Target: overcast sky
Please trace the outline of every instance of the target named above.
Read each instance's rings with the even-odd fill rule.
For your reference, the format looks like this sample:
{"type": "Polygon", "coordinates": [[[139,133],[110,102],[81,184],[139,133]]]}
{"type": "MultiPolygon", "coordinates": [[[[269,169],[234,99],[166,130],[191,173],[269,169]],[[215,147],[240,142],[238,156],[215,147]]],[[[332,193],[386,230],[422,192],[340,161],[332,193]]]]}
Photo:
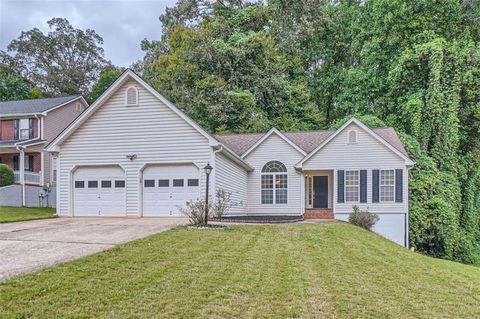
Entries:
{"type": "Polygon", "coordinates": [[[66,17],[74,27],[84,30],[88,28],[95,30],[104,40],[105,57],[116,65],[126,67],[144,56],[140,48],[140,43],[143,38],[159,40],[161,33],[161,24],[158,18],[164,12],[166,7],[170,7],[175,4],[176,0],[0,0],[0,50],[5,50],[9,43],[20,35],[21,31],[26,31],[36,27],[45,33],[49,30],[46,21],[54,17],[66,17]]]}

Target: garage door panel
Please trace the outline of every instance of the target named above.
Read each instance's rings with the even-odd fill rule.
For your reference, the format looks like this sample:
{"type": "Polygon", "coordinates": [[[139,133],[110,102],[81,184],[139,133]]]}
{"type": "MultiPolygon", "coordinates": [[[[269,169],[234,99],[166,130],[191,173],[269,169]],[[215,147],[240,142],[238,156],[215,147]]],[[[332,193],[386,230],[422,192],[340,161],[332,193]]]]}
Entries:
{"type": "Polygon", "coordinates": [[[126,210],[125,175],[121,168],[117,166],[106,166],[104,167],[82,167],[77,169],[74,173],[74,216],[126,216],[126,210]]]}
{"type": "Polygon", "coordinates": [[[144,183],[143,203],[143,216],[177,216],[181,215],[180,208],[185,206],[187,201],[195,199],[199,197],[199,177],[200,171],[195,165],[166,165],[164,166],[151,166],[146,168],[143,174],[144,183]],[[152,180],[156,181],[152,188],[152,180]]]}

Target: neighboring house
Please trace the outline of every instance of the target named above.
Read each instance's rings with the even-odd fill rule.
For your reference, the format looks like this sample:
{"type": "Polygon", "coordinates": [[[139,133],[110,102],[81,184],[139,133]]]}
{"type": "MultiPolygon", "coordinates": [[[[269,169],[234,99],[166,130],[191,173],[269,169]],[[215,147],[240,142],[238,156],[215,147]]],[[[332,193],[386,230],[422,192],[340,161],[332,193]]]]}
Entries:
{"type": "Polygon", "coordinates": [[[229,215],[303,215],[307,218],[334,218],[346,220],[354,205],[381,215],[375,231],[402,245],[408,245],[408,169],[414,166],[392,128],[371,129],[353,118],[337,130],[329,131],[282,133],[275,129],[259,134],[239,134],[213,137],[131,71],[127,70],[96,102],[53,141],[47,148],[58,160],[57,214],[61,216],[168,216],[181,214],[178,208],[188,200],[205,197],[206,178],[203,168],[208,162],[214,167],[210,180],[211,190],[224,190],[232,194],[232,200],[238,204],[229,211],[229,215]]]}
{"type": "Polygon", "coordinates": [[[39,186],[55,184],[55,176],[54,172],[55,162],[52,162],[48,153],[44,151],[44,147],[73,121],[88,105],[84,99],[78,95],[62,97],[0,102],[0,162],[9,166],[14,170],[15,182],[22,185],[35,185],[39,186]]]}

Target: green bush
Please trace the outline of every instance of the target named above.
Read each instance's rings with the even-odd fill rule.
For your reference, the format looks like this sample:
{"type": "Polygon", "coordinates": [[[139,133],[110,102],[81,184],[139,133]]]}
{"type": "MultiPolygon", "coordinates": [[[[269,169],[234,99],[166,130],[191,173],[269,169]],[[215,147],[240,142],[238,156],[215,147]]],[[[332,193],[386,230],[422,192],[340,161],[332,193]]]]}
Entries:
{"type": "Polygon", "coordinates": [[[379,220],[379,216],[376,214],[365,211],[360,210],[358,206],[354,205],[356,206],[353,206],[353,211],[354,212],[350,213],[349,220],[349,222],[354,225],[361,227],[367,230],[371,230],[371,229],[379,220]]]}
{"type": "Polygon", "coordinates": [[[6,165],[2,164],[0,164],[0,187],[1,187],[13,184],[14,182],[14,173],[12,169],[6,165]]]}

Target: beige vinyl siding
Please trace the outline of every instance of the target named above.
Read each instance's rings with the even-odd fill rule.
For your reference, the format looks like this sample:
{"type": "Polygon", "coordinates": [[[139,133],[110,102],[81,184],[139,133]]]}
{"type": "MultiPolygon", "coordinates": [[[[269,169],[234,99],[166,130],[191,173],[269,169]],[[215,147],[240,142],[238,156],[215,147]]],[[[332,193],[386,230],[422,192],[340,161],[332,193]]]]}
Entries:
{"type": "Polygon", "coordinates": [[[231,194],[231,198],[233,205],[227,214],[231,215],[240,215],[245,214],[246,210],[247,192],[247,172],[240,166],[221,154],[216,154],[214,171],[215,173],[215,186],[216,190],[223,190],[231,194]]]}
{"type": "MultiPolygon", "coordinates": [[[[61,145],[59,211],[60,215],[69,215],[71,211],[71,170],[77,165],[88,165],[119,164],[126,172],[127,210],[128,215],[141,215],[141,169],[148,163],[193,163],[202,168],[210,161],[212,153],[208,140],[178,115],[155,97],[136,81],[130,80],[125,83],[82,125],[61,145]],[[132,85],[139,90],[139,106],[125,106],[125,88],[132,85]],[[125,157],[129,154],[136,154],[137,158],[131,161],[125,157]]],[[[199,186],[203,189],[205,179],[202,169],[202,176],[199,186]]]]}
{"type": "Polygon", "coordinates": [[[408,182],[407,177],[407,171],[404,160],[353,122],[341,132],[318,152],[303,164],[303,171],[319,169],[334,169],[334,209],[335,214],[351,213],[353,205],[357,205],[362,209],[367,209],[371,212],[378,213],[404,213],[408,212],[407,187],[408,182]],[[403,203],[387,202],[389,203],[372,203],[372,170],[376,169],[403,169],[403,189],[404,199],[403,203]],[[337,170],[367,170],[367,203],[337,203],[337,170]],[[357,131],[357,143],[353,144],[348,144],[348,132],[353,129],[357,131]]]}
{"type": "Polygon", "coordinates": [[[255,169],[248,174],[247,211],[248,215],[296,215],[303,214],[303,205],[304,197],[302,193],[302,183],[304,183],[303,175],[296,171],[294,167],[303,157],[301,153],[276,134],[272,134],[245,158],[248,163],[255,169]],[[273,160],[280,161],[286,166],[288,178],[287,204],[261,204],[261,170],[266,163],[273,160]]]}
{"type": "MultiPolygon", "coordinates": [[[[54,110],[48,112],[44,119],[44,139],[46,139],[45,146],[49,143],[72,122],[82,113],[76,110],[76,104],[81,102],[84,107],[86,106],[79,100],[71,102],[66,105],[54,110]]],[[[44,175],[45,183],[52,182],[51,175],[51,156],[48,152],[44,152],[44,175]]]]}

